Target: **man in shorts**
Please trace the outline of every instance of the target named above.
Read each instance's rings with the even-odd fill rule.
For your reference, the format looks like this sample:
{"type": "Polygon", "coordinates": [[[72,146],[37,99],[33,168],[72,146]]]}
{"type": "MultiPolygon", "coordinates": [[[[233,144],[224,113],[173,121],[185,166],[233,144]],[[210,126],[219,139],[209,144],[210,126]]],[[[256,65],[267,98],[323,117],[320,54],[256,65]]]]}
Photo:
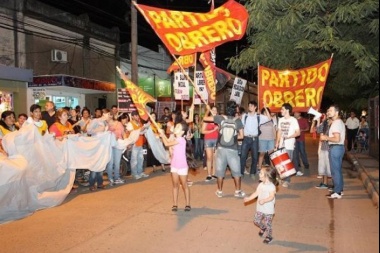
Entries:
{"type": "MultiPolygon", "coordinates": [[[[237,105],[236,102],[231,100],[227,102],[226,107],[226,115],[222,115],[208,116],[204,117],[204,121],[208,121],[213,122],[219,125],[220,132],[220,136],[218,140],[216,154],[216,164],[217,188],[216,195],[220,198],[224,196],[222,190],[225,173],[228,165],[231,171],[235,186],[235,191],[234,196],[240,198],[244,198],[245,194],[241,189],[241,177],[242,175],[240,169],[240,158],[238,154],[237,143],[237,139],[242,139],[244,136],[243,129],[243,125],[240,119],[235,117],[236,109],[237,105]],[[234,137],[234,144],[230,146],[221,146],[223,135],[223,123],[228,119],[233,120],[235,124],[236,135],[234,137]]],[[[208,105],[205,115],[209,115],[209,113],[211,108],[208,105]]]]}

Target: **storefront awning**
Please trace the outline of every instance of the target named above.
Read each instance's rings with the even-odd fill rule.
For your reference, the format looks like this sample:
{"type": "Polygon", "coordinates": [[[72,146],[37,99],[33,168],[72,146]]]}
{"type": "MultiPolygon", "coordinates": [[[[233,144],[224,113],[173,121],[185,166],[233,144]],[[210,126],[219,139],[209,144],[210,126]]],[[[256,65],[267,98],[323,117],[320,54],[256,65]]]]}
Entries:
{"type": "Polygon", "coordinates": [[[66,75],[43,75],[41,76],[33,76],[33,82],[28,82],[28,88],[34,88],[39,87],[56,89],[73,91],[73,88],[78,89],[77,92],[86,94],[97,93],[111,93],[116,91],[116,86],[114,83],[89,79],[78,77],[66,75]]]}
{"type": "Polygon", "coordinates": [[[29,69],[25,69],[13,67],[8,66],[0,65],[0,79],[7,80],[17,81],[26,82],[31,82],[33,78],[33,71],[29,69]]]}

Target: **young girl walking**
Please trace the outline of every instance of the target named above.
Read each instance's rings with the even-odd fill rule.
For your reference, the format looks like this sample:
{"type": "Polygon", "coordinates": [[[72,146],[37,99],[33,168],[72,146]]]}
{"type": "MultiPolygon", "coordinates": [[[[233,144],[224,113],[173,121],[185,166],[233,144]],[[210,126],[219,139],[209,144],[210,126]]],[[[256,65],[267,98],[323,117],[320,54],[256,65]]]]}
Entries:
{"type": "Polygon", "coordinates": [[[277,177],[276,179],[277,173],[276,169],[268,166],[269,167],[262,167],[259,174],[260,182],[255,192],[248,197],[244,197],[244,202],[248,202],[258,197],[256,212],[254,218],[254,224],[260,228],[259,235],[261,237],[267,234],[263,242],[268,245],[273,239],[272,234],[272,221],[274,216],[275,210],[275,201],[276,187],[278,184],[277,177]]]}
{"type": "Polygon", "coordinates": [[[172,147],[171,168],[172,185],[173,187],[172,191],[173,193],[173,202],[172,211],[174,212],[178,210],[178,199],[179,185],[181,184],[185,197],[186,205],[184,211],[191,211],[190,200],[190,191],[187,183],[188,171],[188,166],[186,158],[186,139],[183,137],[188,130],[188,125],[183,121],[176,124],[173,132],[175,137],[174,139],[168,140],[163,130],[160,133],[160,137],[162,138],[164,145],[168,147],[172,147]]]}

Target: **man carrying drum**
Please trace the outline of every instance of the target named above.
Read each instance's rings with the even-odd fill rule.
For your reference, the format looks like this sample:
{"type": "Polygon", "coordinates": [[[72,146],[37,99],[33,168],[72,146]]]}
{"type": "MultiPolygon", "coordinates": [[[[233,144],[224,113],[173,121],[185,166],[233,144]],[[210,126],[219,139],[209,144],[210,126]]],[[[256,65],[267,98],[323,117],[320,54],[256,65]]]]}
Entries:
{"type": "MultiPolygon", "coordinates": [[[[300,128],[297,120],[291,115],[293,107],[288,103],[284,103],[281,108],[281,112],[282,118],[279,119],[278,126],[275,148],[276,149],[284,148],[289,155],[289,159],[292,160],[293,156],[293,152],[295,145],[295,138],[300,135],[300,128]]],[[[288,187],[290,182],[290,176],[289,176],[285,178],[284,177],[282,185],[284,187],[288,187]]]]}

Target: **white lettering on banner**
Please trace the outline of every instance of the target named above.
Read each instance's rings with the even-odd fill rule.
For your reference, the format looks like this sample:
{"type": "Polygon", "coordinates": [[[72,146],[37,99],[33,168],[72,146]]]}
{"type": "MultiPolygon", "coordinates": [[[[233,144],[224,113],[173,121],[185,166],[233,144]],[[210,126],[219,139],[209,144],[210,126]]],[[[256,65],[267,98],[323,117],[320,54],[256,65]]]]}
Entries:
{"type": "MultiPolygon", "coordinates": [[[[174,90],[174,94],[175,100],[189,100],[189,82],[186,77],[182,72],[178,71],[174,73],[174,80],[173,84],[174,90]]],[[[185,70],[185,71],[188,76],[188,70],[185,70]]]]}
{"type": "Polygon", "coordinates": [[[244,90],[247,82],[247,80],[242,79],[238,77],[236,77],[234,81],[234,82],[231,93],[230,100],[234,100],[236,103],[240,105],[244,94],[244,90]]]}
{"type": "MultiPolygon", "coordinates": [[[[205,81],[204,78],[204,72],[202,71],[196,71],[195,75],[195,79],[194,81],[197,86],[198,84],[199,92],[207,104],[208,102],[208,94],[205,81]]],[[[202,102],[201,97],[195,92],[193,92],[194,96],[193,98],[194,104],[198,105],[203,103],[202,102]]]]}

